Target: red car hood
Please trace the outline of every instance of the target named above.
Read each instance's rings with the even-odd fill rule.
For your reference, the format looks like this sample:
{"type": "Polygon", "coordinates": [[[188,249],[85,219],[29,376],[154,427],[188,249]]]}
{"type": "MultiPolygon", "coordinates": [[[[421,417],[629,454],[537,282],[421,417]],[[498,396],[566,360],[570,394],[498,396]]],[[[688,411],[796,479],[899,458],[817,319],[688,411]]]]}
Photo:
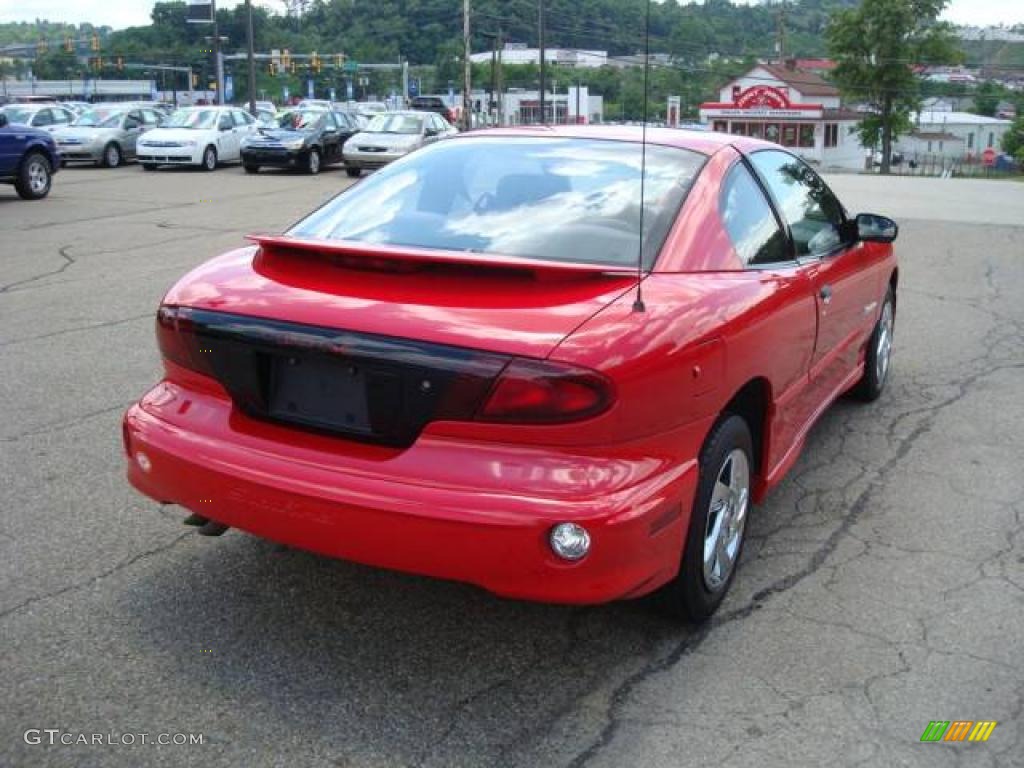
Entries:
{"type": "Polygon", "coordinates": [[[572,331],[636,284],[632,274],[610,274],[585,264],[551,265],[472,254],[427,255],[406,253],[395,259],[372,246],[361,248],[358,256],[318,251],[307,243],[297,250],[282,250],[288,238],[259,238],[263,246],[238,249],[208,262],[186,275],[168,294],[164,303],[292,322],[426,341],[543,359],[572,331]],[[359,257],[374,268],[351,268],[359,257]]]}

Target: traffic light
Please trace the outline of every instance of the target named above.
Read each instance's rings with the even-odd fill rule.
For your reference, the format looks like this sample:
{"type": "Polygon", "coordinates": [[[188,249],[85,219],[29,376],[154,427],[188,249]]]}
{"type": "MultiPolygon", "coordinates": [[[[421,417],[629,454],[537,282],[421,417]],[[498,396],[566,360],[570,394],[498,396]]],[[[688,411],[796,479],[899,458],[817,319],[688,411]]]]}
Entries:
{"type": "Polygon", "coordinates": [[[191,76],[191,88],[194,90],[198,88],[199,78],[198,73],[193,72],[191,76]]]}
{"type": "Polygon", "coordinates": [[[315,73],[319,73],[321,70],[321,64],[319,55],[315,51],[311,54],[310,63],[310,69],[315,73]]]}
{"type": "Polygon", "coordinates": [[[286,70],[291,69],[291,64],[292,64],[290,52],[287,48],[281,53],[281,69],[286,70]]]}
{"type": "Polygon", "coordinates": [[[335,66],[339,68],[343,66],[345,59],[345,54],[336,54],[334,58],[335,58],[335,66]]]}
{"type": "Polygon", "coordinates": [[[68,53],[74,53],[74,43],[71,37],[66,37],[64,43],[64,51],[68,53]]]}
{"type": "Polygon", "coordinates": [[[277,66],[274,61],[269,62],[268,70],[270,75],[274,77],[277,73],[277,66]]]}
{"type": "Polygon", "coordinates": [[[117,56],[115,59],[115,64],[118,71],[124,71],[124,56],[117,56]]]}
{"type": "Polygon", "coordinates": [[[90,57],[90,65],[97,70],[102,70],[104,65],[102,56],[90,57]]]}
{"type": "Polygon", "coordinates": [[[37,42],[36,49],[38,54],[45,54],[48,50],[48,42],[44,39],[42,39],[37,42]]]}

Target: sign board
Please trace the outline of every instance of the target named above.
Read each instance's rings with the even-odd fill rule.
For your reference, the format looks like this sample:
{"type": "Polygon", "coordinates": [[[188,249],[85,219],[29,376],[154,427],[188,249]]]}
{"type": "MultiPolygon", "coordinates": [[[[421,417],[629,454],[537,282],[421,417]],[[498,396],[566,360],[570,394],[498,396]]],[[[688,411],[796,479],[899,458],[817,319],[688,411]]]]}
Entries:
{"type": "Polygon", "coordinates": [[[358,71],[359,66],[357,61],[349,60],[344,63],[343,67],[343,71],[351,73],[358,71]]]}
{"type": "Polygon", "coordinates": [[[224,94],[225,102],[231,103],[234,99],[234,93],[233,76],[227,75],[224,79],[224,94]]]}
{"type": "Polygon", "coordinates": [[[735,106],[740,109],[761,108],[775,110],[783,110],[790,107],[790,101],[786,93],[778,87],[759,85],[748,88],[740,93],[735,99],[735,106]]]}
{"type": "Polygon", "coordinates": [[[347,100],[351,101],[353,98],[353,84],[351,80],[346,80],[346,86],[347,100]]]}
{"type": "Polygon", "coordinates": [[[334,87],[329,88],[329,98],[331,102],[335,102],[336,100],[336,91],[334,87]]]}
{"type": "Polygon", "coordinates": [[[997,153],[995,149],[991,147],[987,147],[982,154],[982,161],[984,166],[993,166],[996,161],[997,153]]]}
{"type": "Polygon", "coordinates": [[[286,84],[283,88],[283,103],[287,104],[290,98],[290,93],[289,88],[286,84]]]}
{"type": "Polygon", "coordinates": [[[410,97],[415,97],[419,95],[420,89],[420,82],[418,78],[409,81],[409,93],[410,97]]]}
{"type": "Polygon", "coordinates": [[[314,81],[311,77],[307,81],[307,98],[311,99],[315,98],[315,86],[314,81]]]}
{"type": "Polygon", "coordinates": [[[186,19],[187,23],[213,23],[215,10],[213,0],[189,0],[186,19]]]}

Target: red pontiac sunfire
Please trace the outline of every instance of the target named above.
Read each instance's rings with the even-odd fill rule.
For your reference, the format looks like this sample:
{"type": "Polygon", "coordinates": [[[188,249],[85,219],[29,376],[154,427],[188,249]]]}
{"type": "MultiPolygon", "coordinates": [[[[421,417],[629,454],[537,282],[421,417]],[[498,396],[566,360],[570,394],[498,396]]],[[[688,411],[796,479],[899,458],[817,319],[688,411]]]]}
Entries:
{"type": "Polygon", "coordinates": [[[502,596],[569,603],[596,603],[662,591],[680,617],[699,622],[717,609],[734,577],[749,509],[793,466],[813,422],[833,400],[851,388],[864,399],[878,398],[889,371],[898,271],[891,244],[898,232],[894,221],[871,213],[851,217],[815,171],[777,145],[740,137],[662,129],[648,131],[644,153],[639,128],[565,127],[481,131],[429,145],[348,189],[280,236],[254,236],[255,245],[229,252],[195,269],[171,288],[157,314],[157,334],[166,376],[124,416],[124,436],[130,483],[151,498],[187,507],[203,533],[218,534],[230,525],[272,540],[361,563],[477,584],[502,596]]]}

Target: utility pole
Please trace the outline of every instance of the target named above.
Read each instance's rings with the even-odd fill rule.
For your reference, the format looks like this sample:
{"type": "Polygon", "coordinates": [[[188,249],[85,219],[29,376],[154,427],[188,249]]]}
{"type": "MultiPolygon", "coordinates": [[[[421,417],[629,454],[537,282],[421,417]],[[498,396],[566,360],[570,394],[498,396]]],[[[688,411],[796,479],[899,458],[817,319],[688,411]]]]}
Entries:
{"type": "Polygon", "coordinates": [[[545,15],[545,4],[544,0],[538,0],[538,27],[539,49],[539,71],[540,75],[539,79],[540,89],[539,99],[540,111],[540,124],[546,123],[546,68],[545,35],[544,19],[545,15]]]}
{"type": "Polygon", "coordinates": [[[463,11],[464,17],[463,22],[464,63],[463,80],[463,130],[469,131],[472,127],[471,78],[471,57],[470,12],[470,0],[463,0],[463,11]]]}
{"type": "Polygon", "coordinates": [[[497,45],[498,50],[497,55],[497,78],[496,82],[497,94],[497,121],[499,127],[504,125],[503,81],[503,65],[502,61],[504,44],[503,39],[503,32],[499,25],[497,45]]]}
{"type": "Polygon", "coordinates": [[[246,0],[247,24],[247,47],[248,69],[248,85],[250,114],[255,116],[256,112],[256,87],[253,22],[253,15],[252,0],[246,0]]]}
{"type": "Polygon", "coordinates": [[[785,63],[786,55],[785,23],[786,5],[784,0],[779,5],[776,14],[776,49],[778,57],[778,61],[783,64],[785,63]]]}
{"type": "Polygon", "coordinates": [[[221,57],[221,47],[220,42],[219,27],[217,19],[215,2],[212,3],[213,23],[213,47],[215,67],[216,89],[216,102],[220,105],[224,105],[224,97],[223,92],[224,80],[223,61],[221,57]]]}

